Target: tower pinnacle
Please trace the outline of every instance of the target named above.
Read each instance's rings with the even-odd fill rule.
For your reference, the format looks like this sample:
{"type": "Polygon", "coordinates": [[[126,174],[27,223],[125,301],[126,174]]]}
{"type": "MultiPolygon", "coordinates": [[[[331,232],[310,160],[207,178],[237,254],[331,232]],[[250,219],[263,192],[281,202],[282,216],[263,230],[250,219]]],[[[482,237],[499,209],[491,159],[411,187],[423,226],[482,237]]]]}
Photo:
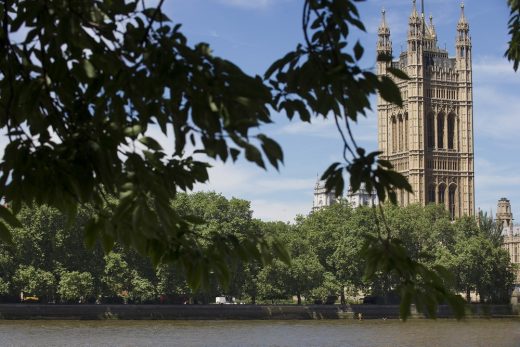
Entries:
{"type": "Polygon", "coordinates": [[[417,10],[416,4],[416,0],[411,1],[413,2],[413,6],[411,16],[411,18],[419,18],[419,16],[417,10]]]}
{"type": "Polygon", "coordinates": [[[381,23],[378,29],[378,34],[377,51],[378,55],[382,55],[391,56],[392,52],[392,44],[390,38],[390,29],[386,21],[386,11],[383,7],[382,12],[382,18],[381,23]]]}
{"type": "Polygon", "coordinates": [[[382,19],[381,23],[380,28],[387,28],[386,16],[386,12],[385,8],[382,8],[382,12],[381,10],[382,15],[382,19]]]}
{"type": "Polygon", "coordinates": [[[464,2],[461,2],[460,6],[461,8],[461,13],[459,21],[459,24],[467,24],[467,21],[465,15],[465,7],[464,2]]]}

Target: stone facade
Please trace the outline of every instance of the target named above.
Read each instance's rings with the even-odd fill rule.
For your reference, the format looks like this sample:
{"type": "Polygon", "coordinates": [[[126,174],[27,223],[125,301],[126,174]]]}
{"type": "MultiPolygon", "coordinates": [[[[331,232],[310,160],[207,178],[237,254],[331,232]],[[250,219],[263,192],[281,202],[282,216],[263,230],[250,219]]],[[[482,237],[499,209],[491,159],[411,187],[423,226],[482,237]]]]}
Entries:
{"type": "Polygon", "coordinates": [[[507,250],[510,256],[510,263],[516,265],[515,272],[516,277],[515,284],[517,287],[520,286],[520,235],[516,234],[517,235],[509,235],[504,236],[503,243],[503,248],[507,250]]]}
{"type": "Polygon", "coordinates": [[[503,248],[507,250],[510,256],[510,260],[512,264],[516,264],[516,284],[520,285],[520,226],[515,226],[513,223],[513,216],[510,202],[507,198],[502,198],[498,201],[496,217],[496,222],[502,225],[502,234],[504,235],[503,244],[503,248]]]}
{"type": "Polygon", "coordinates": [[[378,200],[376,192],[368,192],[364,184],[362,184],[359,190],[354,193],[350,187],[347,194],[347,200],[352,207],[356,208],[360,206],[371,206],[378,205],[378,200]]]}
{"type": "Polygon", "coordinates": [[[325,182],[318,179],[315,185],[314,192],[314,197],[313,206],[312,210],[315,211],[327,206],[329,206],[335,203],[337,199],[334,191],[328,192],[325,186],[325,182]]]}
{"type": "Polygon", "coordinates": [[[503,234],[510,235],[508,236],[513,236],[514,232],[513,217],[510,201],[506,198],[501,198],[498,202],[497,208],[496,219],[497,223],[501,224],[503,229],[503,234]]]}
{"type": "MultiPolygon", "coordinates": [[[[357,192],[353,192],[351,187],[349,187],[347,194],[345,198],[348,203],[354,208],[361,206],[370,206],[377,205],[378,203],[377,195],[373,192],[368,192],[363,183],[360,188],[357,192]]],[[[329,206],[337,202],[340,198],[336,198],[334,190],[327,193],[324,182],[317,180],[314,190],[313,212],[327,206],[329,206]]]]}
{"type": "MultiPolygon", "coordinates": [[[[449,57],[448,51],[438,47],[436,30],[431,16],[427,24],[423,13],[419,14],[414,0],[412,12],[409,18],[407,50],[400,54],[396,61],[377,61],[377,75],[393,78],[400,90],[404,102],[401,108],[378,97],[378,143],[383,158],[391,161],[396,170],[406,176],[413,189],[414,195],[403,191],[398,192],[398,201],[401,207],[415,202],[424,205],[431,203],[444,204],[453,219],[465,215],[474,215],[474,156],[473,133],[472,52],[471,38],[463,4],[457,28],[456,57],[449,57]],[[393,77],[390,72],[390,68],[397,68],[405,72],[411,79],[403,80],[393,77]]],[[[378,31],[377,51],[379,56],[392,56],[392,44],[390,40],[390,30],[383,10],[383,19],[378,31]]]]}

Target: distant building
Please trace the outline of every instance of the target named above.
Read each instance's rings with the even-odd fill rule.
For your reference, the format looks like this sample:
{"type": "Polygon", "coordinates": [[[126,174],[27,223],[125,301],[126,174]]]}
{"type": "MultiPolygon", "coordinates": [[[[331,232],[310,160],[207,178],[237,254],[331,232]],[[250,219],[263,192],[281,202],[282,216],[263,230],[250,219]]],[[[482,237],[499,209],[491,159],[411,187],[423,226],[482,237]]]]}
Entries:
{"type": "Polygon", "coordinates": [[[503,248],[507,250],[510,256],[511,263],[517,265],[519,270],[516,273],[516,284],[520,284],[520,226],[513,224],[513,215],[511,211],[511,205],[509,200],[505,198],[501,198],[498,202],[496,218],[497,223],[502,224],[503,229],[502,234],[504,235],[503,248]]]}
{"type": "Polygon", "coordinates": [[[503,234],[509,236],[515,236],[520,234],[520,226],[516,225],[516,227],[513,222],[514,221],[510,202],[507,198],[501,198],[498,202],[497,208],[496,219],[497,223],[501,224],[503,229],[503,234]]]}
{"type": "Polygon", "coordinates": [[[350,186],[347,195],[347,200],[352,207],[356,208],[360,206],[373,206],[378,204],[378,200],[377,195],[373,192],[368,192],[365,185],[363,183],[360,188],[357,192],[353,192],[350,186]]]}
{"type": "MultiPolygon", "coordinates": [[[[357,192],[353,192],[350,186],[346,196],[346,201],[354,208],[361,206],[368,206],[377,205],[378,203],[377,195],[373,192],[368,192],[364,184],[362,184],[360,188],[357,192]]],[[[314,195],[313,212],[327,206],[329,206],[337,202],[341,198],[336,198],[335,191],[327,192],[325,186],[325,182],[318,180],[316,183],[314,190],[314,195]]]]}
{"type": "Polygon", "coordinates": [[[312,210],[315,211],[327,206],[334,204],[337,200],[335,195],[335,191],[328,192],[325,186],[325,182],[318,179],[315,185],[314,192],[314,199],[313,206],[312,210]]]}

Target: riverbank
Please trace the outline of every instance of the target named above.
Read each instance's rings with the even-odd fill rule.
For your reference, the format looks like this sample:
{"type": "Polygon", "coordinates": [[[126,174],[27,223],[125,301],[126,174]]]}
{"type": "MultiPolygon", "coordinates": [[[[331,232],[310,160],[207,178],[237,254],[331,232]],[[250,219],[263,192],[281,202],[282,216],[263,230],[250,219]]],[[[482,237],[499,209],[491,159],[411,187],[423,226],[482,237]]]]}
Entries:
{"type": "MultiPolygon", "coordinates": [[[[310,320],[365,319],[399,319],[399,305],[349,305],[343,308],[338,305],[279,305],[137,305],[54,305],[32,304],[0,304],[0,320],[109,320],[113,319],[128,320],[310,320]]],[[[520,318],[520,305],[467,305],[467,318],[520,318]]],[[[448,306],[440,306],[438,312],[438,318],[454,318],[448,306]]],[[[425,317],[412,309],[411,319],[421,319],[425,317]]]]}

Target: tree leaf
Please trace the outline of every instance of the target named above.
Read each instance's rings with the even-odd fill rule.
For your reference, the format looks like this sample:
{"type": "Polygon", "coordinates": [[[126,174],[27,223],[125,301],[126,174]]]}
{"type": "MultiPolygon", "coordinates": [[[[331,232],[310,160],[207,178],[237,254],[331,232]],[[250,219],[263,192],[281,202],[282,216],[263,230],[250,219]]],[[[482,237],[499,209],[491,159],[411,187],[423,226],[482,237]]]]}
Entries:
{"type": "Polygon", "coordinates": [[[6,226],[6,225],[1,222],[0,223],[0,240],[8,244],[13,244],[12,236],[10,231],[9,230],[6,226]]]}
{"type": "Polygon", "coordinates": [[[90,61],[90,60],[85,59],[84,61],[83,59],[83,68],[88,78],[92,78],[90,79],[96,78],[97,74],[97,72],[94,66],[90,61]]]}
{"type": "Polygon", "coordinates": [[[364,48],[362,46],[359,41],[357,41],[354,47],[354,51],[355,59],[359,61],[362,57],[364,52],[364,48]]]}
{"type": "Polygon", "coordinates": [[[12,213],[8,208],[2,205],[0,205],[0,218],[2,218],[6,223],[7,224],[14,228],[20,228],[23,226],[20,222],[12,213]]]}
{"type": "Polygon", "coordinates": [[[410,78],[405,72],[399,69],[390,67],[386,70],[396,77],[403,80],[409,80],[410,78]]]}
{"type": "Polygon", "coordinates": [[[402,97],[399,89],[395,83],[391,79],[386,76],[382,76],[380,82],[379,86],[379,90],[381,97],[387,101],[397,105],[398,106],[402,107],[403,103],[402,97]]]}

